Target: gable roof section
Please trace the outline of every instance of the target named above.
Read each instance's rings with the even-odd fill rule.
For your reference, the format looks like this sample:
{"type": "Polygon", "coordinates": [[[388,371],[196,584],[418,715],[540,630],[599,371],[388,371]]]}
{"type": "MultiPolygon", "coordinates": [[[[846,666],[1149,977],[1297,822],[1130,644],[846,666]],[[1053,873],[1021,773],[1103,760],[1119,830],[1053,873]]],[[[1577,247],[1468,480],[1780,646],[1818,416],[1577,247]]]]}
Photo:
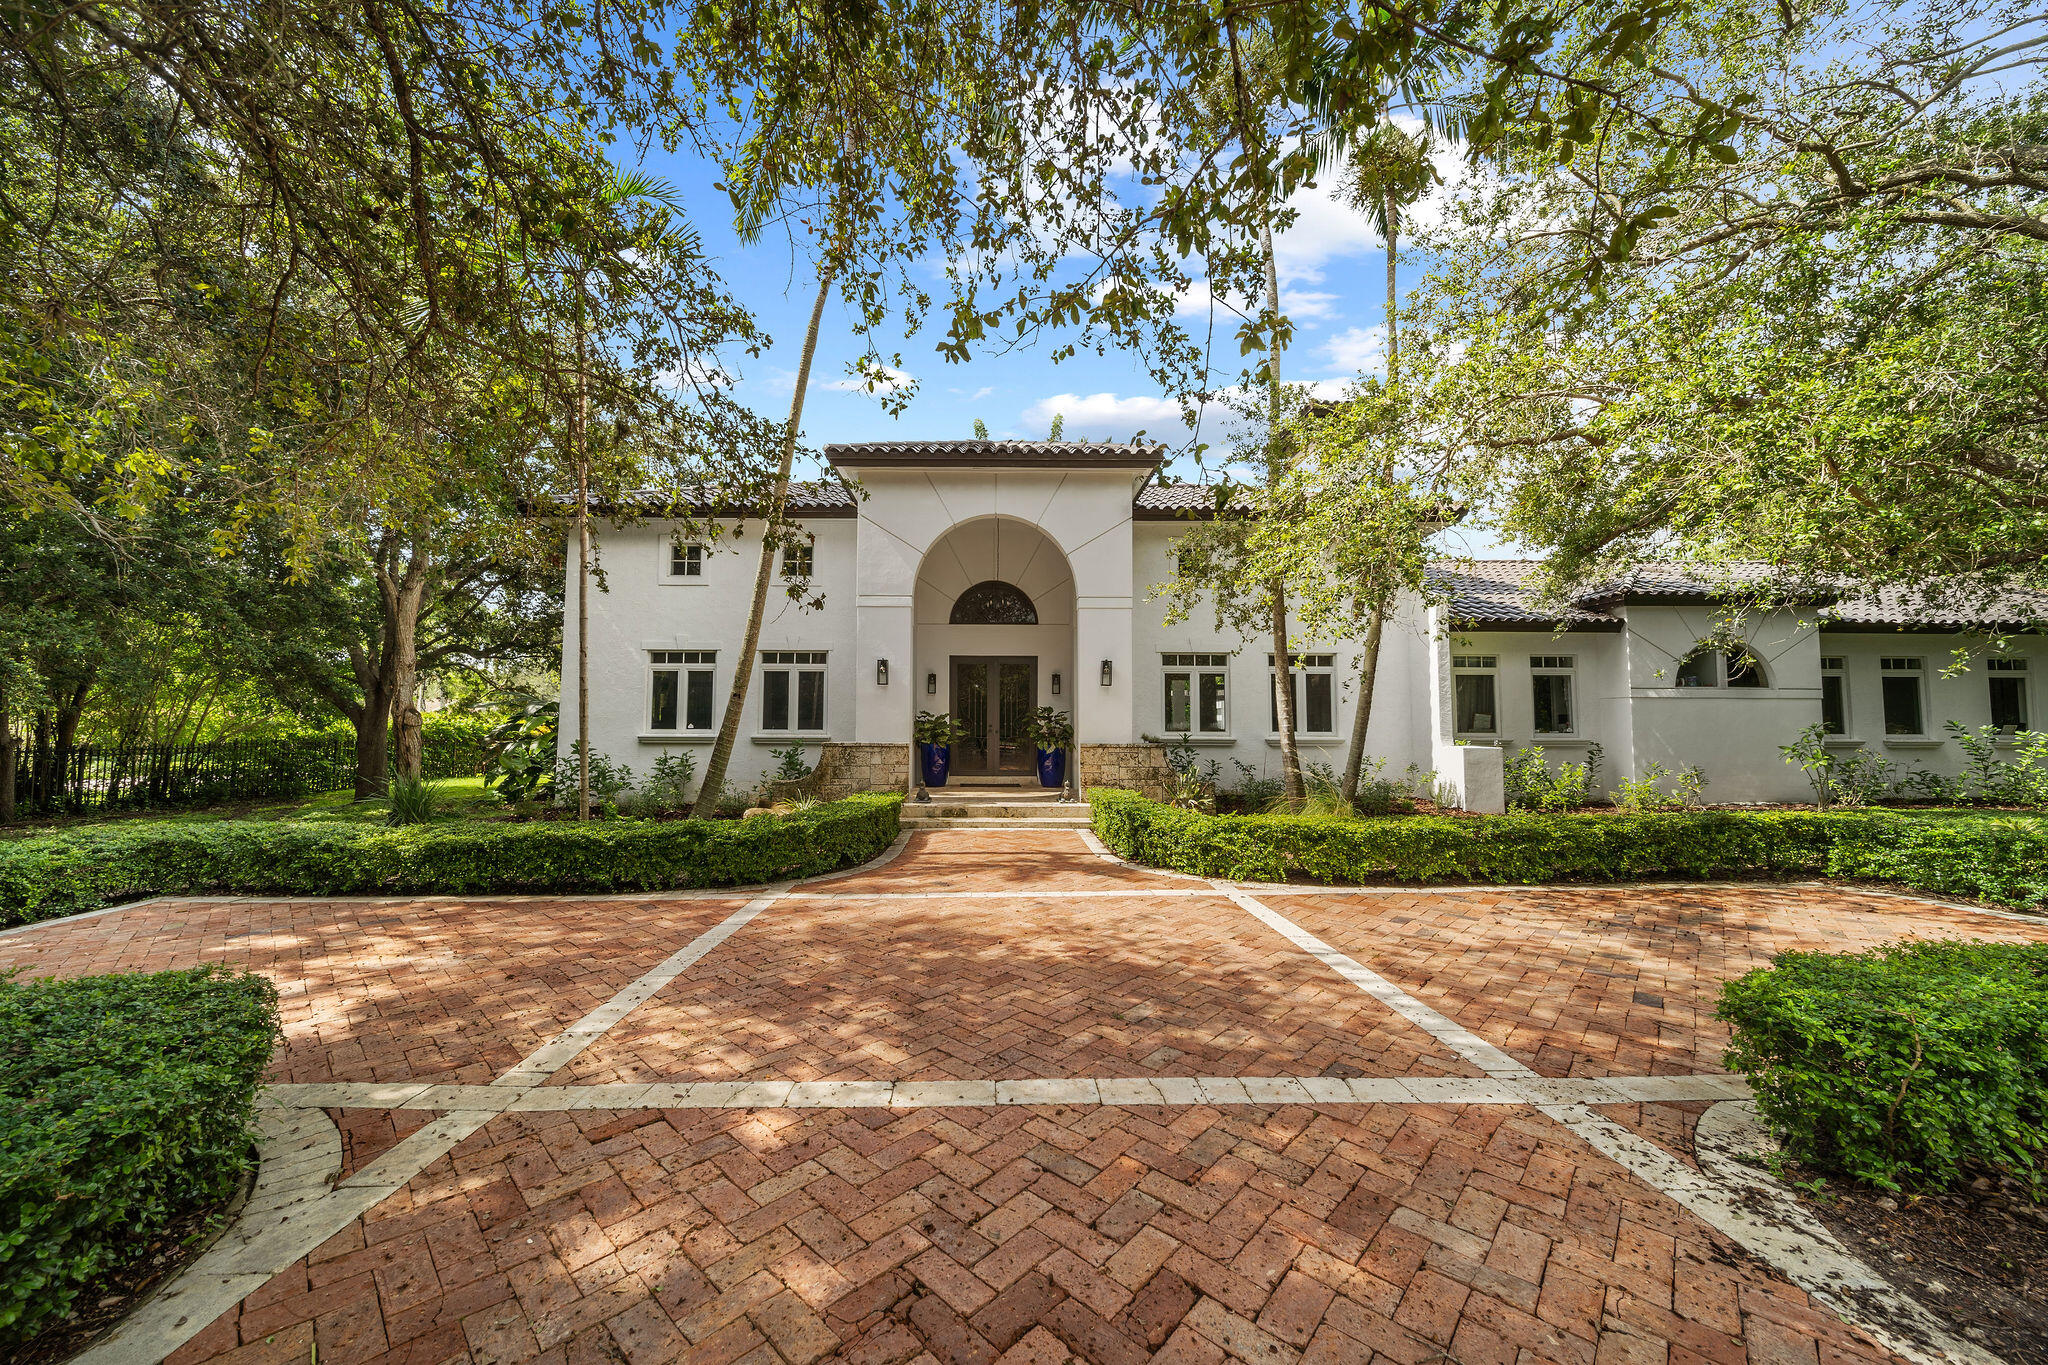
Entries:
{"type": "Polygon", "coordinates": [[[1434,561],[1427,568],[1427,582],[1434,592],[1447,598],[1449,615],[1457,625],[1471,628],[1578,629],[1619,630],[1623,622],[1616,616],[1568,603],[1559,608],[1541,607],[1530,584],[1540,566],[1535,560],[1479,560],[1475,561],[1434,561]]]}
{"type": "Polygon", "coordinates": [[[1150,470],[1159,464],[1167,450],[1157,443],[1108,443],[996,440],[953,440],[949,441],[897,441],[827,444],[824,458],[836,468],[878,468],[1017,467],[1131,469],[1150,470]]]}

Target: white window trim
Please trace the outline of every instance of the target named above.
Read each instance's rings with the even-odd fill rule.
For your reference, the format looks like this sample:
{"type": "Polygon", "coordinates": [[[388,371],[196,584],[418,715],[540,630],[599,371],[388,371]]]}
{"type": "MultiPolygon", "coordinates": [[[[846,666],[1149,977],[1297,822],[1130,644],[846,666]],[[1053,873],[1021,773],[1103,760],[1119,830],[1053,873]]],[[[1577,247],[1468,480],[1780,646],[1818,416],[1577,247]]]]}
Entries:
{"type": "Polygon", "coordinates": [[[1451,722],[1455,738],[1484,742],[1503,742],[1504,728],[1499,708],[1503,700],[1501,676],[1497,654],[1473,654],[1462,656],[1452,656],[1451,722]],[[1457,693],[1456,678],[1460,676],[1488,676],[1493,679],[1494,699],[1494,729],[1486,731],[1457,730],[1457,693]],[[1456,662],[1459,657],[1491,659],[1491,667],[1461,666],[1456,662]]]}
{"type": "MultiPolygon", "coordinates": [[[[752,737],[759,742],[822,741],[831,739],[831,696],[830,651],[769,649],[757,650],[757,655],[790,652],[810,653],[820,657],[824,662],[800,663],[770,663],[757,658],[754,689],[757,724],[752,737]],[[771,729],[758,722],[765,720],[766,694],[766,677],[771,670],[791,673],[816,672],[824,679],[822,686],[822,704],[825,712],[824,725],[816,729],[771,729]]],[[[789,700],[793,712],[799,707],[794,687],[789,700]]]]}
{"type": "Polygon", "coordinates": [[[1939,746],[1946,742],[1941,737],[1928,735],[1926,728],[1930,707],[1930,700],[1924,656],[1880,656],[1879,721],[1886,728],[1881,735],[1882,742],[1888,745],[1907,748],[1939,746]],[[1883,680],[1892,677],[1912,678],[1916,685],[1921,730],[1912,734],[1888,732],[1889,722],[1884,713],[1883,696],[1883,680]],[[1887,666],[1888,658],[1912,658],[1915,667],[1897,668],[1887,666]]]}
{"type": "MultiPolygon", "coordinates": [[[[1577,722],[1579,715],[1579,700],[1576,679],[1576,655],[1563,656],[1531,656],[1530,677],[1531,731],[1539,740],[1570,741],[1581,734],[1577,722]],[[1572,724],[1570,728],[1563,730],[1544,731],[1536,728],[1534,679],[1547,676],[1561,676],[1567,680],[1567,708],[1572,724]],[[1538,658],[1569,658],[1572,662],[1568,665],[1550,665],[1538,666],[1534,660],[1538,658]]],[[[1499,684],[1496,680],[1496,706],[1499,706],[1499,684]]]]}
{"type": "Polygon", "coordinates": [[[2036,715],[2032,672],[2027,658],[2006,656],[1986,660],[1986,686],[1987,722],[1992,678],[2018,680],[2025,723],[2010,730],[2000,726],[2000,736],[1996,743],[2011,744],[2017,734],[2031,732],[2036,715]],[[2003,662],[2017,666],[1993,671],[1990,665],[2003,662]]]}
{"type": "Polygon", "coordinates": [[[1825,680],[1831,676],[1841,681],[1843,729],[1840,733],[1823,735],[1823,745],[1842,747],[1862,747],[1862,741],[1853,736],[1856,715],[1849,679],[1848,656],[1823,656],[1823,665],[1820,670],[1822,702],[1825,696],[1825,680]],[[1836,667],[1825,666],[1826,659],[1837,659],[1836,667]]]}
{"type": "Polygon", "coordinates": [[[1189,708],[1190,729],[1183,731],[1162,727],[1161,735],[1177,741],[1184,739],[1192,745],[1230,745],[1235,743],[1233,698],[1236,688],[1233,671],[1234,655],[1224,651],[1180,650],[1163,650],[1159,652],[1161,686],[1159,715],[1164,719],[1169,676],[1179,674],[1190,679],[1189,708]],[[1224,675],[1223,728],[1219,730],[1203,730],[1199,728],[1200,693],[1199,677],[1202,673],[1219,673],[1224,675]],[[1165,660],[1188,656],[1221,659],[1221,664],[1172,664],[1165,660]]]}
{"type": "MultiPolygon", "coordinates": [[[[1293,677],[1313,673],[1327,674],[1331,679],[1331,728],[1327,730],[1308,730],[1302,723],[1306,708],[1306,683],[1300,684],[1300,693],[1296,699],[1301,708],[1296,717],[1296,739],[1330,740],[1338,735],[1341,728],[1341,699],[1337,685],[1337,657],[1333,651],[1289,651],[1296,661],[1290,671],[1293,677]],[[1297,661],[1310,657],[1330,659],[1329,665],[1308,666],[1297,661]]],[[[1278,671],[1269,652],[1266,671],[1268,683],[1269,717],[1277,714],[1277,685],[1278,671]]],[[[1278,728],[1269,728],[1267,735],[1268,741],[1277,743],[1281,737],[1278,728]]]]}
{"type": "Polygon", "coordinates": [[[723,680],[717,649],[669,645],[657,645],[643,649],[644,666],[642,723],[638,739],[644,743],[689,743],[714,741],[718,732],[718,700],[723,680]],[[677,675],[677,727],[671,730],[657,729],[652,725],[653,680],[657,673],[673,670],[677,675]],[[687,675],[693,671],[708,671],[712,678],[712,724],[706,729],[687,728],[688,704],[687,675]],[[690,652],[711,654],[711,664],[657,662],[655,654],[690,652]]]}
{"type": "Polygon", "coordinates": [[[672,549],[679,545],[683,547],[696,546],[700,552],[700,569],[707,570],[711,552],[709,545],[699,540],[685,540],[673,535],[664,535],[658,543],[658,581],[665,586],[704,586],[708,580],[708,572],[701,572],[694,576],[678,574],[673,571],[672,549]]]}

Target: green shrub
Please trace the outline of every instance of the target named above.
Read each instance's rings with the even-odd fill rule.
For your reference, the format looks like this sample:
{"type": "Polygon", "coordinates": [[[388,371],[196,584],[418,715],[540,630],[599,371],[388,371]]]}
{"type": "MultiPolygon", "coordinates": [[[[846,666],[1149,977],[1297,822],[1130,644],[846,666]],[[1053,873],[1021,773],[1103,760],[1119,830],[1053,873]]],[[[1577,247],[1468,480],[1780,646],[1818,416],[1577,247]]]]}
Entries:
{"type": "Polygon", "coordinates": [[[1749,1073],[1761,1115],[1782,1137],[1789,1153],[1811,1166],[1891,1188],[1952,1185],[1968,1166],[1980,1165],[2042,1185],[2036,1158],[2048,1137],[2048,945],[1945,942],[1902,943],[1855,955],[1792,951],[1724,986],[1718,1016],[1732,1026],[1728,1065],[1749,1073]]]}
{"type": "Polygon", "coordinates": [[[1210,815],[1163,805],[1122,790],[1095,789],[1089,794],[1096,832],[1116,853],[1143,863],[1208,876],[1257,881],[1299,876],[1323,882],[1465,882],[1517,884],[1569,881],[1808,875],[1891,882],[1920,891],[2019,905],[2048,904],[2048,822],[2025,816],[1844,811],[1676,811],[1359,819],[1312,815],[1210,815]]]}
{"type": "Polygon", "coordinates": [[[122,1265],[181,1213],[230,1196],[249,1167],[254,1096],[277,1035],[276,990],[264,977],[211,968],[28,983],[0,976],[0,1343],[23,1340],[65,1314],[92,1279],[122,1265]]]}
{"type": "Polygon", "coordinates": [[[387,823],[397,826],[425,823],[435,818],[439,811],[438,795],[428,780],[397,776],[392,779],[388,793],[389,814],[387,823]]]}
{"type": "Polygon", "coordinates": [[[127,823],[35,836],[0,844],[0,923],[18,923],[88,910],[137,896],[166,893],[359,894],[649,890],[693,886],[743,885],[822,873],[871,859],[896,836],[900,793],[861,794],[786,817],[745,821],[464,822],[396,827],[297,821],[226,821],[202,824],[127,823]]]}

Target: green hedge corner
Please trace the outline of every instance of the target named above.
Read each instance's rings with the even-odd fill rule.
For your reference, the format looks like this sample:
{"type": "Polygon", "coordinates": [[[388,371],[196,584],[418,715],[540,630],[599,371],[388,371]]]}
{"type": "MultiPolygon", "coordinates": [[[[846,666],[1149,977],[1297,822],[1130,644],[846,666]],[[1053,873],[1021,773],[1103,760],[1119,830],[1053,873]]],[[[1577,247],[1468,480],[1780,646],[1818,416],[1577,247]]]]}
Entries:
{"type": "Polygon", "coordinates": [[[209,967],[145,974],[25,982],[0,975],[0,1344],[22,1341],[64,1316],[93,1279],[127,1262],[185,1211],[228,1198],[250,1167],[255,1093],[278,1035],[277,991],[264,977],[209,967]]]}

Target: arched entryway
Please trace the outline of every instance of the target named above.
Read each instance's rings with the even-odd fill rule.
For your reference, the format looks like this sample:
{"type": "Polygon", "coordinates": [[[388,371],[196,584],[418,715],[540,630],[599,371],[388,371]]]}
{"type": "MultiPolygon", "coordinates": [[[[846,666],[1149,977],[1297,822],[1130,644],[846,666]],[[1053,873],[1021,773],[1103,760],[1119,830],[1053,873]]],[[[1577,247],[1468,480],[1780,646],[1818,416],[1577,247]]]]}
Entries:
{"type": "Polygon", "coordinates": [[[1072,714],[1075,700],[1075,587],[1068,561],[1056,543],[1034,524],[994,515],[957,524],[933,543],[920,562],[914,595],[914,673],[918,711],[951,713],[967,732],[954,746],[952,769],[963,780],[1024,777],[1034,770],[1035,750],[1022,738],[1022,720],[1035,708],[1048,706],[1072,714]]]}

